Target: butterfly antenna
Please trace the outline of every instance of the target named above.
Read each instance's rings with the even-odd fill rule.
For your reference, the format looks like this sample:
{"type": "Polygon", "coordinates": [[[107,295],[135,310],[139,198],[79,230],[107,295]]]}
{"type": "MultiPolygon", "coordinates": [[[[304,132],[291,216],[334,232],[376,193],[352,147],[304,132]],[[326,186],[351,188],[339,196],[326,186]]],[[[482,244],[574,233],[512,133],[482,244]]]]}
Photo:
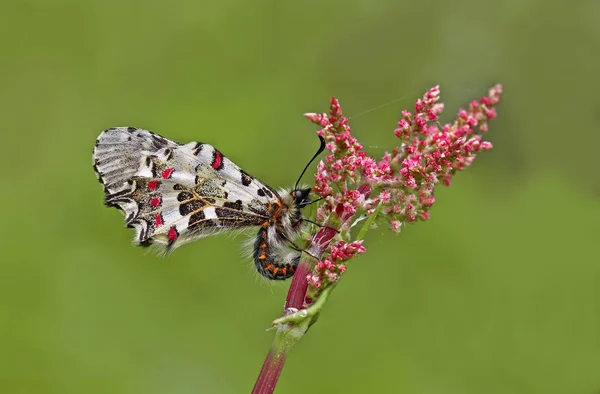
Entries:
{"type": "Polygon", "coordinates": [[[294,189],[297,190],[299,185],[300,181],[308,168],[315,159],[322,153],[325,148],[325,141],[323,137],[322,136],[318,136],[320,140],[320,146],[316,153],[315,154],[308,163],[303,170],[295,185],[294,189]]]}
{"type": "Polygon", "coordinates": [[[307,203],[306,204],[306,205],[310,205],[322,200],[326,198],[328,196],[324,196],[322,197],[321,197],[317,199],[311,201],[307,203]]]}

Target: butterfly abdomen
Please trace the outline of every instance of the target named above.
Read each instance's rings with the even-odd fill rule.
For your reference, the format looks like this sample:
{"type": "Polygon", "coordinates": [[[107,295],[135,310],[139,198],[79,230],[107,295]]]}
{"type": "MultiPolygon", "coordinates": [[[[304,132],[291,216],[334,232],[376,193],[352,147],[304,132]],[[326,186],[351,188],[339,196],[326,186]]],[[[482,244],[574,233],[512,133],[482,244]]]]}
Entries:
{"type": "Polygon", "coordinates": [[[287,253],[287,256],[282,256],[277,252],[280,247],[281,238],[276,235],[271,237],[268,233],[273,233],[273,230],[270,231],[269,223],[265,222],[258,232],[254,245],[253,255],[257,271],[262,275],[269,279],[276,280],[283,280],[291,277],[294,273],[300,258],[300,253],[287,253]]]}

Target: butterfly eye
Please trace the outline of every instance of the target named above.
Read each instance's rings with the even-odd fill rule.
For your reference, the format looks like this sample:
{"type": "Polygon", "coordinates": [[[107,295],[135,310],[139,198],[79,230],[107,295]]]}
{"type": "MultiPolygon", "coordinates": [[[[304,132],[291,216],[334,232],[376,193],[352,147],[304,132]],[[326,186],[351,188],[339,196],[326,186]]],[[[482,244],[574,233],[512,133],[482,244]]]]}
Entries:
{"type": "Polygon", "coordinates": [[[301,208],[309,204],[310,203],[308,199],[309,194],[311,189],[307,188],[308,189],[301,189],[293,190],[292,192],[292,196],[294,199],[297,205],[301,208]]]}

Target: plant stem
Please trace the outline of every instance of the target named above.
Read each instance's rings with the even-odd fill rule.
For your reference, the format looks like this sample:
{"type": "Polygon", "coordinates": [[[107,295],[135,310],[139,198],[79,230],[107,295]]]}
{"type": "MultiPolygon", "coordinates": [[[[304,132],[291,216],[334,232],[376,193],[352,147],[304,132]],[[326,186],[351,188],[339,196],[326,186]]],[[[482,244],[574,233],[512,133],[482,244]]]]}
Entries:
{"type": "Polygon", "coordinates": [[[284,365],[286,357],[286,353],[276,353],[272,348],[268,354],[262,367],[252,392],[252,394],[268,394],[273,393],[274,390],[284,365]]]}
{"type": "Polygon", "coordinates": [[[303,258],[296,271],[293,277],[287,296],[284,308],[284,314],[291,309],[300,309],[303,305],[308,285],[307,276],[312,270],[312,263],[303,258]]]}

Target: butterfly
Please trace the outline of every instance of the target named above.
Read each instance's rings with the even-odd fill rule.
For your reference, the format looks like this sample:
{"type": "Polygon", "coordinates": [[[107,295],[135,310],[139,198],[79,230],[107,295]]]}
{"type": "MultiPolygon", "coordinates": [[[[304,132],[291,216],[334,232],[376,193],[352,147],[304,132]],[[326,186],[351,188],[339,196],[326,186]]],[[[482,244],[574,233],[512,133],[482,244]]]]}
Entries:
{"type": "MultiPolygon", "coordinates": [[[[214,147],[206,143],[196,142],[181,144],[147,130],[131,127],[117,127],[105,130],[97,137],[93,153],[93,165],[99,181],[104,187],[106,205],[118,208],[124,213],[126,226],[136,230],[134,242],[142,246],[157,245],[167,251],[202,237],[230,230],[258,227],[258,232],[254,241],[253,256],[257,271],[268,279],[283,280],[293,275],[299,262],[301,249],[293,243],[293,239],[300,234],[307,219],[302,217],[301,208],[311,203],[309,196],[311,189],[298,187],[298,181],[294,188],[277,191],[244,171],[214,147]]],[[[305,168],[302,175],[311,163],[324,149],[324,140],[320,137],[321,147],[305,168]]]]}

